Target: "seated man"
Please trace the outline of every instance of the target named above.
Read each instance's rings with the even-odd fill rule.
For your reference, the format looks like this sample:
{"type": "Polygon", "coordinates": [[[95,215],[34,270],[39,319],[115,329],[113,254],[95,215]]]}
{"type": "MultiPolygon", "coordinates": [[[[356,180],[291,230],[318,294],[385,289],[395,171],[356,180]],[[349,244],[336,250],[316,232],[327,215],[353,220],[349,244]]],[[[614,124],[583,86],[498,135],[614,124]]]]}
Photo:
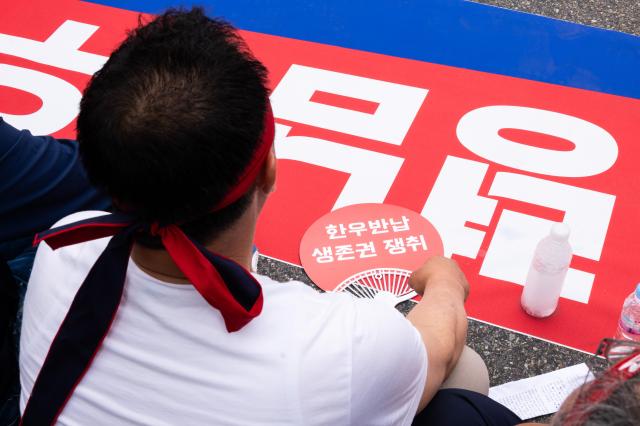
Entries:
{"type": "Polygon", "coordinates": [[[411,424],[415,413],[424,408],[448,377],[459,386],[485,391],[488,385],[483,363],[476,374],[461,373],[460,356],[478,357],[464,350],[467,322],[463,304],[468,292],[467,280],[451,259],[432,258],[411,277],[411,285],[425,297],[405,319],[398,311],[376,301],[355,299],[345,294],[320,294],[301,283],[282,284],[248,272],[254,233],[259,213],[275,183],[276,161],[273,150],[274,124],[268,98],[265,67],[254,58],[232,27],[195,9],[189,12],[169,11],[131,33],[91,81],[82,99],[78,123],[80,153],[91,181],[109,194],[118,210],[115,214],[77,213],[38,237],[40,243],[25,302],[20,358],[22,424],[26,425],[59,424],[341,424],[374,425],[411,424]]]}

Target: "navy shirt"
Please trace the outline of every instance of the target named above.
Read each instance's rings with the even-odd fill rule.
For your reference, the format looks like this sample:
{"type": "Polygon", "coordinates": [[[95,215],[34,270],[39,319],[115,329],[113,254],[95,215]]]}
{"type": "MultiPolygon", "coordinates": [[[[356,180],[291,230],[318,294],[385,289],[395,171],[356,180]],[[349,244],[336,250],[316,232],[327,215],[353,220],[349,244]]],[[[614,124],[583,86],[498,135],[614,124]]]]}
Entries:
{"type": "Polygon", "coordinates": [[[62,217],[80,210],[109,210],[111,203],[109,198],[91,186],[79,158],[77,141],[58,139],[48,136],[32,136],[29,131],[16,129],[0,118],[0,258],[11,259],[30,246],[35,233],[48,228],[62,217]]]}

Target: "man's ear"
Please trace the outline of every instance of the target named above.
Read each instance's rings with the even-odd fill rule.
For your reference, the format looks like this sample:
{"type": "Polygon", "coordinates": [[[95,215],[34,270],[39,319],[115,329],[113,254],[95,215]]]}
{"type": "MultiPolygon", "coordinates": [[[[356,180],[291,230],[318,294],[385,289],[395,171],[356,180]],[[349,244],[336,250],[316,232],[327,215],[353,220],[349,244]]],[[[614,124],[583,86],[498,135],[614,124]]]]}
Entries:
{"type": "Polygon", "coordinates": [[[268,194],[274,191],[276,187],[277,165],[277,160],[275,154],[275,149],[276,148],[272,147],[264,163],[261,175],[257,183],[259,188],[263,193],[268,194]]]}

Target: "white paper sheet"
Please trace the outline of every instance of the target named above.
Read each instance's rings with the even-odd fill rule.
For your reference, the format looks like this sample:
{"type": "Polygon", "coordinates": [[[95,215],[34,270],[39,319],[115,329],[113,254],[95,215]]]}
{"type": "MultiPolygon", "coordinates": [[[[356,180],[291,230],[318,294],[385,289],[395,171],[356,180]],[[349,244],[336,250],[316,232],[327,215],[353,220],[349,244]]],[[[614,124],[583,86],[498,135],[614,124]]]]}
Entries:
{"type": "Polygon", "coordinates": [[[593,376],[586,364],[583,363],[552,372],[529,378],[516,381],[493,387],[489,390],[489,397],[507,407],[524,420],[543,415],[555,413],[568,395],[575,389],[587,381],[592,380],[593,376]]]}

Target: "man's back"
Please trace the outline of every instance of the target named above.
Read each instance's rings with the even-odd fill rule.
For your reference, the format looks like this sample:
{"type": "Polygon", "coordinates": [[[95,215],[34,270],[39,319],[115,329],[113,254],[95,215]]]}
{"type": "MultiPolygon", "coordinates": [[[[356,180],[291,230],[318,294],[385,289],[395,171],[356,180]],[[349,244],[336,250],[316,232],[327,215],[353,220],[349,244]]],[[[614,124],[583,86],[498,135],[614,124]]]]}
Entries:
{"type": "MultiPolygon", "coordinates": [[[[420,334],[396,311],[375,302],[356,300],[344,294],[319,294],[301,283],[280,284],[262,276],[256,276],[264,290],[264,307],[261,315],[239,331],[228,334],[219,311],[213,310],[192,285],[166,283],[147,275],[130,259],[123,298],[111,329],[90,368],[79,384],[59,419],[61,424],[236,424],[410,424],[421,396],[426,374],[426,356],[420,334]]],[[[20,360],[22,389],[21,406],[23,410],[52,340],[86,274],[107,243],[106,238],[53,251],[43,243],[39,249],[25,304],[20,360]]],[[[65,223],[87,217],[87,212],[64,219],[65,223]]]]}

